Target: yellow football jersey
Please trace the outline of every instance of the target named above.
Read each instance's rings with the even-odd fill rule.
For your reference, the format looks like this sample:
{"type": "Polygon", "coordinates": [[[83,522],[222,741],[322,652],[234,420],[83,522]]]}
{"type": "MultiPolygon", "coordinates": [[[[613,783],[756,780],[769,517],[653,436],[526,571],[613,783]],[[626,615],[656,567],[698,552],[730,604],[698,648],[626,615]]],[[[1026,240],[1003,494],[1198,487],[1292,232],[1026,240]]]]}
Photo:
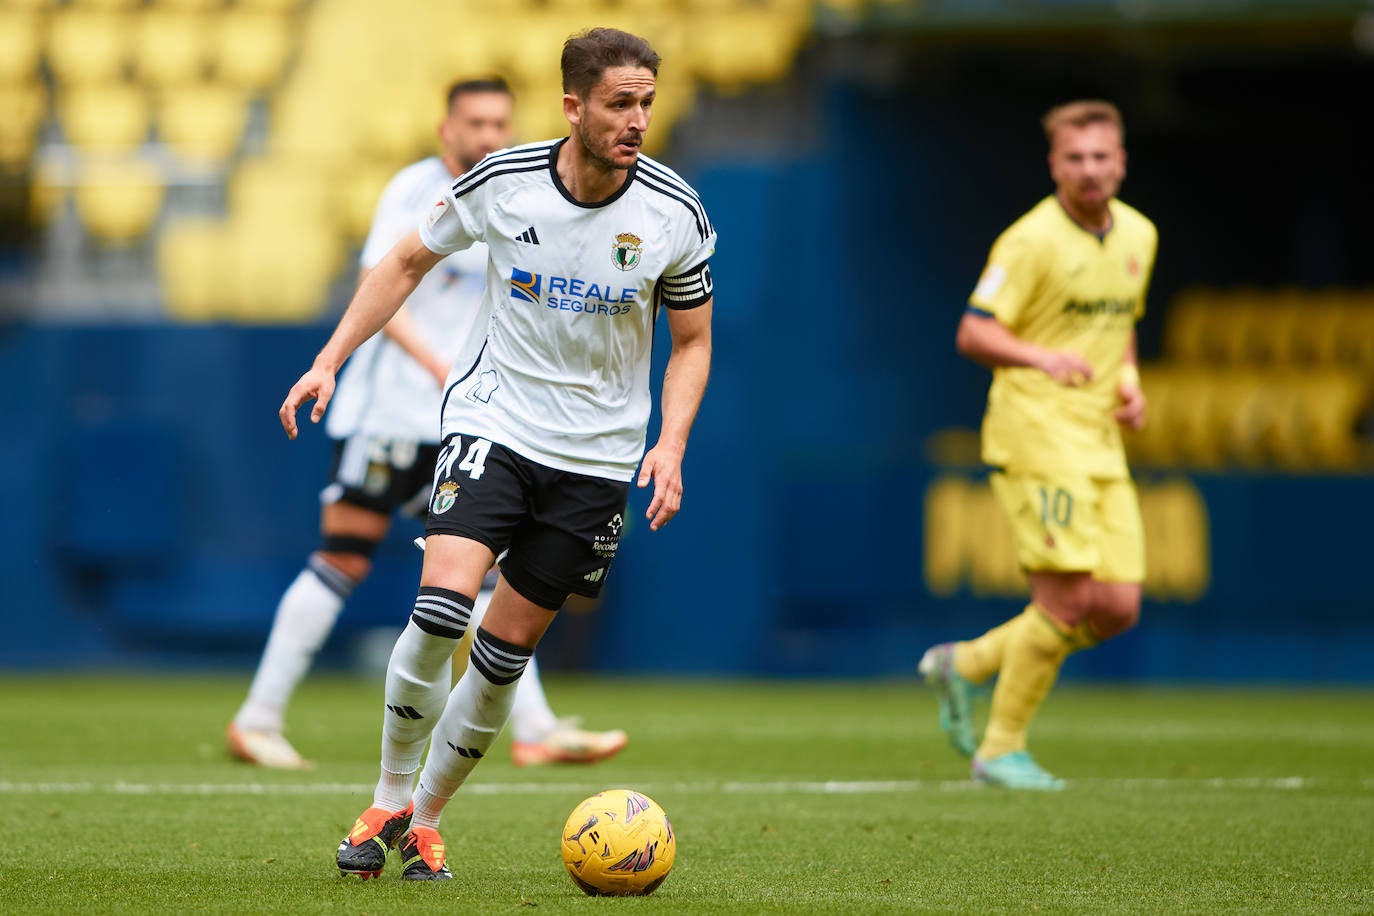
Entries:
{"type": "Polygon", "coordinates": [[[1115,199],[1110,202],[1112,226],[1102,239],[1075,223],[1052,194],[1014,223],[995,241],[986,268],[968,303],[973,310],[993,316],[1019,338],[1050,349],[1076,351],[1093,366],[1094,380],[1076,388],[1063,387],[1037,368],[995,368],[983,425],[982,448],[985,463],[1015,471],[1074,470],[1104,479],[1128,476],[1120,429],[1112,415],[1118,404],[1116,390],[1121,363],[1137,319],[1143,315],[1147,288],[1156,253],[1157,233],[1153,223],[1133,208],[1115,199]]]}

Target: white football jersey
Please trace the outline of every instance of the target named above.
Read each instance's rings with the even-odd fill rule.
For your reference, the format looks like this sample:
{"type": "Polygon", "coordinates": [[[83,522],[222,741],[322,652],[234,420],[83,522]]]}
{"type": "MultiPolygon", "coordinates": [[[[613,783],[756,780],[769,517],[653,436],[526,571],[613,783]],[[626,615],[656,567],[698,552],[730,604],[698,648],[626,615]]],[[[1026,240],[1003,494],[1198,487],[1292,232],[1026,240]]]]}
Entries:
{"type": "MultiPolygon", "coordinates": [[[[439,443],[439,415],[443,391],[429,372],[381,332],[359,346],[343,371],[327,415],[326,433],[339,440],[358,434],[431,443],[439,443]]],[[[405,304],[426,344],[450,364],[470,337],[482,338],[486,321],[482,297],[486,272],[486,249],[482,244],[447,258],[425,276],[405,304]]],[[[440,158],[433,156],[402,169],[388,184],[380,198],[369,235],[360,258],[360,267],[373,269],[399,240],[411,232],[429,204],[455,180],[440,158]]]]}
{"type": "Polygon", "coordinates": [[[621,189],[606,201],[588,205],[573,198],[556,175],[559,140],[528,144],[492,154],[455,182],[447,194],[433,202],[419,229],[422,242],[437,254],[451,253],[485,241],[488,251],[486,302],[491,311],[485,342],[471,341],[472,360],[457,359],[444,398],[442,432],[489,439],[547,467],[622,481],[630,480],[643,452],[651,405],[649,386],[652,341],[658,306],[692,308],[711,298],[710,260],[717,238],[698,196],[677,174],[642,154],[621,189]]]}

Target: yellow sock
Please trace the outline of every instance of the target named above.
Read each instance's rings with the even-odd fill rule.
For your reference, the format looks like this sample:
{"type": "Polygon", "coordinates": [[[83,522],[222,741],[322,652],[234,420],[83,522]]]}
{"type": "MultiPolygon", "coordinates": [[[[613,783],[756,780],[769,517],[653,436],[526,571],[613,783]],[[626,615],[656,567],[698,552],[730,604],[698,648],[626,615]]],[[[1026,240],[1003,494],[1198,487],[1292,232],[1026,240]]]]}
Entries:
{"type": "Polygon", "coordinates": [[[953,657],[953,666],[959,675],[976,684],[982,684],[999,671],[1002,665],[1004,648],[1007,635],[1019,617],[1018,615],[973,640],[957,643],[954,648],[953,657]]]}
{"type": "Polygon", "coordinates": [[[1007,624],[1001,669],[992,697],[989,722],[976,756],[986,761],[1006,753],[1025,749],[1027,728],[1034,714],[1053,685],[1063,661],[1075,646],[1074,634],[1064,629],[1033,603],[1022,613],[1007,624]]]}

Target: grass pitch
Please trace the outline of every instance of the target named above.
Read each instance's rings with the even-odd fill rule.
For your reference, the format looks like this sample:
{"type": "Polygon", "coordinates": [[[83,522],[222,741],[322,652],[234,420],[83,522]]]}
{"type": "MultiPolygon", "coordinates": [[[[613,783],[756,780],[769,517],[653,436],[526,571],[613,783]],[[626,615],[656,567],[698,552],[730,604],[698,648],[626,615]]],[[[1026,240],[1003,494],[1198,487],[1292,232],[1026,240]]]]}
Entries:
{"type": "Polygon", "coordinates": [[[1071,781],[1068,792],[1045,795],[970,788],[965,764],[948,749],[936,727],[934,698],[914,682],[873,684],[549,679],[549,693],[558,711],[583,713],[591,727],[625,727],[632,741],[622,756],[594,768],[513,769],[502,740],[446,812],[443,828],[455,881],[439,884],[403,883],[394,856],[380,881],[345,881],[333,867],[333,849],[370,800],[378,753],[381,689],[374,681],[312,677],[291,709],[292,738],[320,767],[311,775],[259,771],[226,758],[221,733],[247,686],[246,678],[10,677],[0,678],[0,912],[459,913],[518,912],[828,913],[989,912],[1370,912],[1374,895],[1374,693],[1061,688],[1050,697],[1034,731],[1034,748],[1044,765],[1071,781]],[[583,796],[610,786],[634,786],[653,796],[671,815],[679,840],[677,867],[655,896],[641,899],[586,899],[563,873],[557,839],[564,817],[583,796]]]}

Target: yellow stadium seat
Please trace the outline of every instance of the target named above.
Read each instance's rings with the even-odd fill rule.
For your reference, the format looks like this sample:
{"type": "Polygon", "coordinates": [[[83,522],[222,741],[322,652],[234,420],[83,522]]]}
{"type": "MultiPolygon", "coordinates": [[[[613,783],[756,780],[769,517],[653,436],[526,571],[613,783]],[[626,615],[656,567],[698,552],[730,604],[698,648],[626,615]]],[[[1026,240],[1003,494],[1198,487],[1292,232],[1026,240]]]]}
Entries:
{"type": "Polygon", "coordinates": [[[327,292],[341,263],[341,247],[332,227],[315,219],[290,219],[264,226],[255,222],[245,224],[235,223],[233,230],[240,272],[239,297],[231,318],[246,323],[295,323],[316,319],[324,306],[327,292]]]}
{"type": "Polygon", "coordinates": [[[189,10],[166,10],[154,8],[140,15],[135,29],[134,46],[134,67],[139,79],[151,85],[173,87],[189,82],[198,82],[203,78],[208,59],[209,19],[202,14],[189,10]]]}
{"type": "Polygon", "coordinates": [[[1342,338],[1345,342],[1344,353],[1346,362],[1374,375],[1374,291],[1361,293],[1351,293],[1342,316],[1342,338]]]}
{"type": "Polygon", "coordinates": [[[167,90],[159,101],[157,109],[157,129],[159,138],[183,160],[192,165],[216,165],[230,158],[238,147],[247,117],[247,99],[241,91],[215,84],[195,84],[167,90]]]}
{"type": "Polygon", "coordinates": [[[117,85],[71,89],[60,98],[58,112],[64,134],[69,142],[82,149],[100,152],[125,152],[142,144],[147,138],[149,119],[149,101],[142,91],[125,85],[117,85]]]}
{"type": "Polygon", "coordinates": [[[237,10],[221,14],[212,25],[212,56],[217,78],[233,86],[252,91],[261,91],[271,87],[281,78],[292,49],[293,21],[290,17],[272,12],[249,10],[237,10]]]}
{"type": "Polygon", "coordinates": [[[347,181],[341,183],[340,192],[337,197],[339,222],[347,239],[354,244],[361,244],[369,233],[379,197],[382,191],[397,169],[388,164],[371,163],[350,171],[347,181]]]}
{"type": "Polygon", "coordinates": [[[1294,345],[1303,317],[1301,296],[1290,291],[1281,291],[1268,296],[1264,305],[1257,306],[1248,323],[1245,346],[1246,361],[1252,364],[1279,367],[1293,366],[1301,361],[1294,345]]]}
{"type": "Polygon", "coordinates": [[[0,8],[0,85],[23,84],[35,81],[38,76],[38,66],[42,49],[44,21],[42,17],[32,12],[0,8]]]}
{"type": "Polygon", "coordinates": [[[516,124],[519,134],[519,142],[528,142],[565,137],[570,134],[570,127],[563,110],[561,90],[554,84],[545,83],[530,87],[521,87],[519,94],[520,102],[516,114],[516,124]]]}
{"type": "Polygon", "coordinates": [[[238,298],[235,286],[239,268],[234,258],[227,224],[220,220],[184,219],[166,226],[160,235],[157,258],[164,310],[171,318],[188,322],[220,321],[234,310],[238,298]]]}
{"type": "Polygon", "coordinates": [[[3,6],[9,10],[29,12],[44,12],[51,11],[59,5],[60,0],[3,0],[3,6]]]}
{"type": "Polygon", "coordinates": [[[737,91],[750,84],[777,81],[787,74],[805,33],[806,21],[798,17],[773,13],[766,10],[744,8],[733,11],[702,14],[700,26],[691,33],[693,70],[699,78],[726,92],[737,91]]]}
{"type": "Polygon", "coordinates": [[[328,170],[313,162],[264,158],[244,163],[230,181],[228,188],[229,213],[239,225],[257,224],[265,230],[276,223],[306,221],[313,223],[330,221],[334,211],[330,198],[332,176],[328,170]]]}
{"type": "Polygon", "coordinates": [[[1356,426],[1361,416],[1370,407],[1370,389],[1361,373],[1345,371],[1330,371],[1307,376],[1299,393],[1298,413],[1301,439],[1307,446],[1310,463],[1318,467],[1337,469],[1352,467],[1359,457],[1360,446],[1356,433],[1356,426]]]}
{"type": "Polygon", "coordinates": [[[1306,292],[1299,296],[1300,319],[1293,329],[1291,349],[1297,362],[1319,366],[1331,366],[1339,361],[1338,353],[1342,345],[1341,339],[1343,315],[1340,302],[1335,299],[1322,297],[1306,292]]]}
{"type": "Polygon", "coordinates": [[[1194,287],[1182,291],[1173,298],[1165,312],[1164,341],[1164,351],[1167,358],[1174,363],[1195,363],[1201,361],[1202,345],[1207,319],[1207,311],[1211,290],[1194,287]]]}
{"type": "Polygon", "coordinates": [[[160,170],[148,163],[135,160],[99,160],[83,166],[74,196],[77,210],[86,229],[95,238],[106,245],[121,246],[135,242],[147,234],[160,212],[166,189],[160,170]]]}
{"type": "Polygon", "coordinates": [[[163,10],[182,10],[203,13],[215,12],[225,6],[227,0],[155,0],[156,8],[163,10]]]}
{"type": "Polygon", "coordinates": [[[94,10],[117,11],[126,11],[142,5],[143,0],[69,0],[71,6],[94,10]]]}
{"type": "Polygon", "coordinates": [[[1145,364],[1141,366],[1142,384],[1148,398],[1148,410],[1147,423],[1140,432],[1125,432],[1125,441],[1132,463],[1148,466],[1168,466],[1175,460],[1170,443],[1168,425],[1178,408],[1174,403],[1174,371],[1158,364],[1145,364]]]}
{"type": "Polygon", "coordinates": [[[236,5],[240,8],[270,11],[276,13],[293,13],[301,7],[303,0],[236,0],[236,5]]]}
{"type": "Polygon", "coordinates": [[[538,85],[561,84],[559,65],[563,43],[571,36],[586,27],[586,20],[578,14],[559,11],[529,17],[522,27],[508,33],[504,44],[507,49],[505,64],[512,78],[518,83],[538,85]]]}
{"type": "Polygon", "coordinates": [[[54,77],[60,86],[117,82],[122,79],[132,50],[132,23],[129,13],[68,7],[54,14],[49,33],[47,60],[54,77]]]}
{"type": "Polygon", "coordinates": [[[29,162],[33,154],[38,128],[44,117],[46,105],[46,91],[36,83],[23,86],[0,86],[0,166],[21,167],[29,162]]]}
{"type": "Polygon", "coordinates": [[[316,86],[302,81],[299,77],[275,94],[271,103],[269,142],[272,153],[300,159],[309,159],[323,163],[353,158],[360,133],[356,123],[348,117],[346,93],[328,90],[327,83],[316,86]]]}
{"type": "Polygon", "coordinates": [[[1367,302],[1351,291],[1344,289],[1329,289],[1310,294],[1314,306],[1329,312],[1333,324],[1330,366],[1354,366],[1367,365],[1365,359],[1370,347],[1369,341],[1361,336],[1365,331],[1363,316],[1367,302]]]}
{"type": "Polygon", "coordinates": [[[1288,467],[1301,467],[1306,461],[1306,445],[1299,434],[1298,389],[1304,381],[1299,369],[1275,367],[1267,369],[1247,379],[1252,391],[1251,410],[1247,430],[1246,451],[1236,450],[1237,463],[1254,466],[1274,465],[1288,467]]]}

